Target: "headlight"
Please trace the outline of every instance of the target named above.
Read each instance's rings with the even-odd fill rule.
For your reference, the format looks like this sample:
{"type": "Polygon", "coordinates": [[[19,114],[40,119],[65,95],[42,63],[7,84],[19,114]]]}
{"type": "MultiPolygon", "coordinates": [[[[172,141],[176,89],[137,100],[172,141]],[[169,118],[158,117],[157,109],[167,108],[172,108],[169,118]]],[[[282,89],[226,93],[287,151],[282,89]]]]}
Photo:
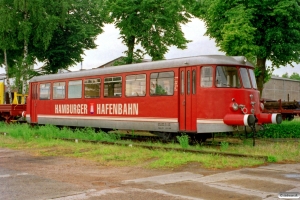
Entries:
{"type": "Polygon", "coordinates": [[[237,111],[239,109],[239,105],[238,104],[234,102],[234,103],[231,104],[231,108],[235,111],[237,111]]]}
{"type": "Polygon", "coordinates": [[[262,103],[260,103],[260,108],[262,112],[264,109],[264,104],[262,103]]]}

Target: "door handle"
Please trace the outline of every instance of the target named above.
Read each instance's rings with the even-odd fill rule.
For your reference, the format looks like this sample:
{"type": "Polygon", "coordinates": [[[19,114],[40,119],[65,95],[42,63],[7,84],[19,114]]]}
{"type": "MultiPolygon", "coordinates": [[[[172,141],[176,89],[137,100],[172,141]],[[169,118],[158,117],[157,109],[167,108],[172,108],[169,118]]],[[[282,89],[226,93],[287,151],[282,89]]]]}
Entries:
{"type": "Polygon", "coordinates": [[[182,104],[184,107],[185,105],[185,99],[182,104]]]}

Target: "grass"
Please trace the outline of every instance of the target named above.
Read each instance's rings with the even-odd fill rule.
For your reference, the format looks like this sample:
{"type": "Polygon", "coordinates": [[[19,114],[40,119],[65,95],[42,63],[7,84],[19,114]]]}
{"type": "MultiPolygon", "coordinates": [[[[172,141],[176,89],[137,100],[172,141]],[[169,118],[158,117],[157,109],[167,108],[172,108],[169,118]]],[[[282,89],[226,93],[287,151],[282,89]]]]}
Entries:
{"type": "MultiPolygon", "coordinates": [[[[228,168],[250,167],[265,164],[264,160],[249,158],[240,158],[217,155],[205,154],[197,154],[184,152],[180,152],[160,150],[150,150],[137,147],[130,141],[125,142],[121,145],[113,145],[95,144],[78,142],[78,143],[59,140],[58,137],[111,141],[118,141],[120,134],[108,134],[101,132],[96,134],[93,130],[88,128],[71,130],[66,128],[61,129],[51,126],[36,127],[32,128],[26,124],[18,125],[7,125],[0,122],[0,132],[8,132],[9,136],[0,135],[0,147],[22,150],[29,152],[34,155],[39,156],[60,156],[82,158],[95,161],[104,166],[139,166],[147,168],[176,168],[191,163],[198,162],[202,167],[215,169],[228,168]]],[[[227,140],[222,137],[221,147],[206,147],[198,145],[194,146],[187,146],[185,135],[182,135],[178,140],[182,139],[180,144],[176,143],[166,144],[147,142],[144,144],[156,146],[174,147],[188,149],[207,150],[217,152],[226,152],[268,156],[268,162],[300,162],[300,142],[271,143],[264,141],[257,142],[257,145],[253,148],[251,140],[246,140],[238,145],[231,145],[227,140]]]]}

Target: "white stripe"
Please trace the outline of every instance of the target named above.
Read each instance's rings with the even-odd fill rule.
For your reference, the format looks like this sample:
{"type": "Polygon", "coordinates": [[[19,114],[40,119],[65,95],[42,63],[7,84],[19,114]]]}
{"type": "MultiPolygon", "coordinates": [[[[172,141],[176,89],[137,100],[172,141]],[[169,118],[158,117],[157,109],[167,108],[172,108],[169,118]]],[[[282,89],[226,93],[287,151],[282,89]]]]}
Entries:
{"type": "Polygon", "coordinates": [[[89,119],[96,120],[94,119],[101,120],[106,120],[125,121],[151,121],[164,122],[168,122],[177,123],[179,119],[175,118],[152,118],[134,117],[118,117],[100,116],[80,116],[62,115],[38,115],[38,118],[50,118],[69,119],[89,119]]]}
{"type": "Polygon", "coordinates": [[[250,126],[248,124],[248,120],[249,114],[245,114],[244,117],[244,121],[243,119],[244,122],[245,127],[246,126],[250,126]]]}
{"type": "Polygon", "coordinates": [[[216,124],[216,123],[220,124],[224,124],[223,119],[197,119],[197,123],[201,123],[206,124],[206,123],[211,124],[211,123],[216,124]]]}
{"type": "Polygon", "coordinates": [[[276,118],[277,116],[277,114],[272,114],[272,115],[271,119],[273,124],[277,124],[276,118]]]}

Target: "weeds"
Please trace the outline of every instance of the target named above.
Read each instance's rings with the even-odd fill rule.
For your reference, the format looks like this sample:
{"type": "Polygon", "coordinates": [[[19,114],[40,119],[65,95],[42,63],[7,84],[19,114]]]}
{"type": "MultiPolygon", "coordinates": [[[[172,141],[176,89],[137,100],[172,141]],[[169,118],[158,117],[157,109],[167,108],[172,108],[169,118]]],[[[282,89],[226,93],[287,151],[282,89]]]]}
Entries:
{"type": "Polygon", "coordinates": [[[184,133],[180,136],[176,136],[176,137],[182,148],[188,148],[189,146],[189,136],[184,133]]]}

